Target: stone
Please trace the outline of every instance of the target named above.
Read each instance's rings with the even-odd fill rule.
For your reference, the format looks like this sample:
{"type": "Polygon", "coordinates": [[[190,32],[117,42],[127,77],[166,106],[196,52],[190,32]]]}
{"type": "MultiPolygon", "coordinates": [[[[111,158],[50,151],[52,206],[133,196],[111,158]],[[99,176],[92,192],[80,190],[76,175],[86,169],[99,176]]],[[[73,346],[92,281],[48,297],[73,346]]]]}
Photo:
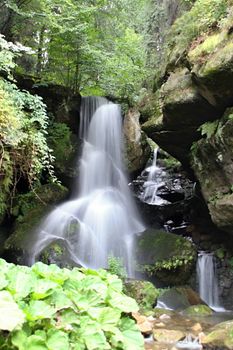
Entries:
{"type": "Polygon", "coordinates": [[[145,316],[144,316],[139,313],[132,313],[133,318],[135,319],[140,330],[143,334],[151,334],[152,332],[153,326],[152,328],[153,322],[149,321],[149,319],[145,316]]]}
{"type": "Polygon", "coordinates": [[[154,329],[153,332],[154,339],[159,342],[163,343],[167,343],[172,344],[177,342],[185,337],[185,335],[182,331],[176,330],[159,329],[154,329]]]}
{"type": "Polygon", "coordinates": [[[195,246],[188,240],[180,236],[160,230],[148,229],[138,237],[137,261],[138,263],[148,275],[153,275],[161,281],[170,285],[177,285],[184,284],[189,279],[191,270],[196,260],[196,255],[197,255],[195,246]]]}
{"type": "Polygon", "coordinates": [[[141,127],[139,121],[140,114],[137,110],[129,109],[128,113],[125,115],[123,128],[125,136],[126,146],[126,150],[127,168],[130,173],[134,173],[140,171],[145,165],[148,160],[150,153],[150,148],[148,143],[147,138],[144,132],[142,132],[141,127]]]}
{"type": "Polygon", "coordinates": [[[200,323],[196,323],[191,327],[192,331],[197,332],[201,332],[202,331],[202,327],[200,323]]]}
{"type": "Polygon", "coordinates": [[[223,322],[219,324],[218,324],[210,330],[210,333],[203,337],[202,340],[202,344],[209,347],[214,348],[218,348],[222,350],[232,350],[233,348],[233,340],[232,336],[233,330],[233,322],[232,320],[230,321],[223,322]]]}
{"type": "Polygon", "coordinates": [[[193,305],[196,305],[205,304],[200,298],[198,294],[189,287],[174,287],[164,291],[160,297],[158,299],[158,303],[162,303],[166,305],[168,307],[174,310],[183,310],[193,305]]]}
{"type": "Polygon", "coordinates": [[[152,283],[148,281],[138,280],[126,280],[124,283],[124,290],[127,295],[135,299],[140,307],[140,311],[144,313],[148,311],[153,310],[154,306],[156,303],[157,298],[159,294],[159,292],[156,288],[152,283]]]}
{"type": "Polygon", "coordinates": [[[213,310],[206,305],[194,305],[190,306],[183,311],[183,314],[187,316],[208,316],[213,314],[214,313],[213,310]]]}
{"type": "Polygon", "coordinates": [[[205,125],[202,128],[208,133],[206,138],[199,141],[194,145],[192,155],[192,167],[196,176],[200,183],[202,193],[208,205],[211,217],[214,223],[222,230],[232,234],[233,230],[233,206],[232,183],[232,178],[233,166],[232,162],[233,152],[233,109],[228,109],[218,123],[205,125]],[[211,178],[210,180],[209,174],[211,174],[211,178]]]}

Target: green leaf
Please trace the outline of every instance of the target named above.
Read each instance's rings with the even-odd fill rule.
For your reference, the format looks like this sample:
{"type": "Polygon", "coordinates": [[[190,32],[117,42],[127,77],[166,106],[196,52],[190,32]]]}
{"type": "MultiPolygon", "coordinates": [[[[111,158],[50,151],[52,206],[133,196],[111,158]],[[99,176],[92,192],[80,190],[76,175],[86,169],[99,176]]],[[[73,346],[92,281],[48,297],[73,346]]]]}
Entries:
{"type": "Polygon", "coordinates": [[[124,338],[123,345],[124,343],[124,349],[131,350],[144,350],[144,339],[137,326],[133,320],[128,318],[122,318],[120,322],[119,327],[121,331],[124,338]]]}
{"type": "Polygon", "coordinates": [[[62,285],[67,278],[68,280],[68,274],[65,273],[66,271],[61,270],[56,264],[46,265],[41,262],[37,262],[37,263],[33,265],[32,270],[38,275],[46,279],[46,280],[50,280],[62,285]]]}
{"type": "Polygon", "coordinates": [[[110,292],[110,297],[108,301],[108,302],[113,308],[117,308],[125,313],[136,312],[140,309],[139,308],[135,300],[122,294],[113,291],[110,292]]]}
{"type": "Polygon", "coordinates": [[[10,292],[14,295],[15,299],[22,299],[28,296],[34,287],[34,286],[36,282],[36,278],[32,272],[31,274],[29,270],[23,271],[17,267],[16,267],[7,272],[6,276],[9,281],[7,288],[10,292]]]}
{"type": "Polygon", "coordinates": [[[92,308],[88,310],[88,314],[89,314],[91,318],[95,319],[99,324],[102,330],[111,332],[112,328],[119,322],[121,315],[121,311],[117,309],[115,309],[108,307],[104,307],[102,308],[92,308]]]}
{"type": "Polygon", "coordinates": [[[69,339],[68,334],[59,330],[54,329],[50,329],[47,334],[48,337],[47,341],[47,345],[49,350],[68,350],[70,349],[69,344],[69,339]]]}
{"type": "Polygon", "coordinates": [[[59,287],[57,283],[53,282],[48,280],[48,281],[42,279],[38,279],[36,284],[35,286],[35,290],[32,295],[32,298],[35,299],[43,299],[50,295],[51,294],[59,287]]]}
{"type": "Polygon", "coordinates": [[[25,316],[23,312],[19,308],[9,292],[7,291],[0,291],[0,329],[2,330],[6,330],[11,331],[16,328],[22,326],[25,320],[25,316]]]}
{"type": "Polygon", "coordinates": [[[28,334],[23,330],[21,330],[13,332],[11,339],[13,345],[17,347],[20,350],[25,350],[25,347],[27,343],[28,334]]]}
{"type": "Polygon", "coordinates": [[[67,309],[62,311],[59,317],[59,321],[58,322],[57,327],[67,329],[69,330],[72,326],[73,324],[78,325],[80,324],[79,316],[74,310],[70,309],[67,309]]]}
{"type": "Polygon", "coordinates": [[[28,307],[26,307],[24,311],[29,321],[34,321],[42,319],[51,318],[56,312],[55,308],[49,305],[44,301],[37,300],[33,300],[29,303],[28,307]]]}
{"type": "Polygon", "coordinates": [[[34,334],[36,335],[32,335],[27,339],[26,348],[28,350],[48,350],[48,346],[47,348],[44,337],[40,336],[42,335],[38,335],[34,334]]]}

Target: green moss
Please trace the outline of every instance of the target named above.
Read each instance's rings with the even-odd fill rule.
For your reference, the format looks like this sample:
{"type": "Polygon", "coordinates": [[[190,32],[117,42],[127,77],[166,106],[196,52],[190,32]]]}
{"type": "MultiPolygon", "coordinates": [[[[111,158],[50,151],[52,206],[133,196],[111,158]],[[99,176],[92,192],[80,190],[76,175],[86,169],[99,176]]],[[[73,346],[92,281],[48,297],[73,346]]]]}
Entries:
{"type": "Polygon", "coordinates": [[[198,72],[198,73],[202,78],[207,77],[210,79],[216,74],[217,74],[222,70],[228,68],[232,70],[230,71],[233,71],[233,67],[232,69],[231,66],[233,62],[233,42],[229,41],[224,47],[218,49],[208,60],[205,65],[204,64],[198,72]]]}
{"type": "Polygon", "coordinates": [[[156,303],[157,298],[159,294],[159,292],[151,282],[147,281],[126,281],[124,286],[124,290],[127,295],[135,299],[137,302],[140,308],[140,312],[144,313],[153,310],[154,306],[156,303]]]}
{"type": "Polygon", "coordinates": [[[211,309],[206,305],[192,305],[183,311],[184,314],[188,316],[208,316],[213,314],[213,310],[211,309]]]}
{"type": "Polygon", "coordinates": [[[185,283],[189,276],[190,271],[196,259],[196,250],[193,244],[189,241],[180,236],[165,232],[163,231],[149,230],[139,239],[138,246],[138,259],[141,269],[149,275],[154,275],[163,281],[172,285],[185,283]]]}
{"type": "Polygon", "coordinates": [[[206,38],[203,43],[200,44],[189,52],[188,56],[189,58],[192,62],[198,59],[198,58],[202,58],[203,60],[203,56],[208,55],[214,52],[217,48],[219,44],[223,42],[226,38],[228,33],[224,32],[223,33],[219,33],[211,35],[206,38]]]}
{"type": "Polygon", "coordinates": [[[74,151],[75,151],[72,145],[72,133],[69,127],[64,123],[53,123],[50,127],[48,131],[48,142],[53,151],[55,158],[55,166],[58,171],[63,172],[66,170],[67,163],[74,155],[74,151]]]}

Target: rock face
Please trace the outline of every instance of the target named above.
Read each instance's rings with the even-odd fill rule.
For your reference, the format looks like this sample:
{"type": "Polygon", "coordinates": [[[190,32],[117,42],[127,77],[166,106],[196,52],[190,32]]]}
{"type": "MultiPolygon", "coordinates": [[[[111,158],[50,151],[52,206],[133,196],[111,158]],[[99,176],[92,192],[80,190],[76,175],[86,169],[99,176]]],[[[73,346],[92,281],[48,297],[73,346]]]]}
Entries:
{"type": "Polygon", "coordinates": [[[140,113],[136,110],[130,109],[126,115],[124,119],[124,130],[126,145],[126,149],[127,167],[129,172],[132,173],[137,172],[142,169],[145,165],[149,157],[150,153],[150,149],[146,136],[144,132],[142,132],[141,127],[139,121],[140,113]]]}
{"type": "Polygon", "coordinates": [[[183,163],[188,169],[192,168],[199,183],[213,221],[221,231],[233,234],[233,191],[232,187],[233,157],[233,112],[230,108],[233,104],[233,54],[232,13],[225,22],[224,26],[190,46],[184,60],[170,62],[167,67],[165,82],[157,92],[147,101],[151,108],[150,112],[148,106],[141,111],[146,110],[146,118],[142,119],[142,128],[156,143],[183,163]]]}
{"type": "Polygon", "coordinates": [[[180,285],[185,283],[190,277],[191,270],[196,259],[196,250],[194,245],[186,239],[180,236],[162,231],[152,229],[144,232],[138,240],[138,246],[137,259],[139,264],[148,275],[154,277],[165,285],[180,285]]]}
{"type": "Polygon", "coordinates": [[[196,175],[200,182],[203,195],[208,205],[213,222],[220,228],[230,233],[233,233],[233,206],[232,181],[233,165],[232,161],[233,153],[233,109],[228,109],[224,116],[220,121],[213,123],[208,123],[203,126],[203,134],[205,131],[205,139],[203,139],[194,144],[192,154],[192,166],[196,175]]]}
{"type": "Polygon", "coordinates": [[[233,341],[232,337],[233,327],[233,321],[227,321],[219,324],[212,328],[211,332],[206,336],[204,337],[202,341],[203,345],[208,347],[207,348],[215,349],[228,350],[229,350],[233,348],[233,341]]]}

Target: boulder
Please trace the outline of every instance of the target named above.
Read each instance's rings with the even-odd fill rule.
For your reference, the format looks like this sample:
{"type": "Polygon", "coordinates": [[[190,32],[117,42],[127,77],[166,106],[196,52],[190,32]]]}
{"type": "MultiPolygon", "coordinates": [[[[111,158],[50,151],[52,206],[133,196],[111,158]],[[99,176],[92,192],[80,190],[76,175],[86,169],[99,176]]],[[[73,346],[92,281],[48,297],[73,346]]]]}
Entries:
{"type": "Polygon", "coordinates": [[[204,316],[208,316],[213,314],[213,310],[206,305],[194,305],[187,308],[183,311],[183,314],[187,316],[199,316],[197,317],[204,316]]]}
{"type": "Polygon", "coordinates": [[[153,336],[155,340],[161,343],[164,343],[173,344],[177,342],[185,337],[185,333],[181,332],[183,331],[176,330],[158,329],[154,329],[153,332],[153,336]]]}
{"type": "Polygon", "coordinates": [[[185,283],[190,278],[190,274],[195,263],[197,254],[195,246],[188,240],[180,236],[160,230],[149,229],[140,235],[138,239],[137,262],[148,275],[155,277],[166,285],[180,285],[185,283]]]}
{"type": "Polygon", "coordinates": [[[124,290],[127,295],[135,299],[137,302],[140,308],[140,312],[144,313],[153,309],[157,299],[159,292],[156,288],[152,283],[148,281],[138,280],[126,280],[124,284],[124,290]]]}
{"type": "Polygon", "coordinates": [[[130,109],[126,115],[124,119],[124,130],[126,145],[126,152],[127,168],[130,173],[134,173],[140,171],[145,165],[148,160],[150,153],[150,147],[147,141],[147,138],[144,132],[142,132],[141,127],[139,121],[140,113],[136,110],[130,109]]]}
{"type": "Polygon", "coordinates": [[[200,183],[202,193],[208,205],[211,217],[214,223],[221,229],[232,234],[233,230],[233,197],[232,178],[233,166],[232,162],[233,152],[233,109],[228,109],[222,118],[216,123],[207,123],[202,126],[202,131],[205,138],[204,138],[193,145],[192,152],[192,166],[196,176],[200,183]],[[211,178],[210,180],[209,174],[211,174],[211,178]]]}
{"type": "Polygon", "coordinates": [[[164,291],[159,297],[157,301],[158,301],[158,305],[166,305],[169,309],[176,310],[183,310],[193,306],[200,305],[205,305],[204,301],[202,301],[197,293],[189,287],[174,287],[164,291]]]}
{"type": "Polygon", "coordinates": [[[222,322],[211,329],[210,333],[204,337],[203,336],[202,343],[206,348],[216,349],[227,350],[232,350],[233,348],[233,336],[232,338],[233,330],[233,322],[232,320],[230,321],[222,322]]]}

